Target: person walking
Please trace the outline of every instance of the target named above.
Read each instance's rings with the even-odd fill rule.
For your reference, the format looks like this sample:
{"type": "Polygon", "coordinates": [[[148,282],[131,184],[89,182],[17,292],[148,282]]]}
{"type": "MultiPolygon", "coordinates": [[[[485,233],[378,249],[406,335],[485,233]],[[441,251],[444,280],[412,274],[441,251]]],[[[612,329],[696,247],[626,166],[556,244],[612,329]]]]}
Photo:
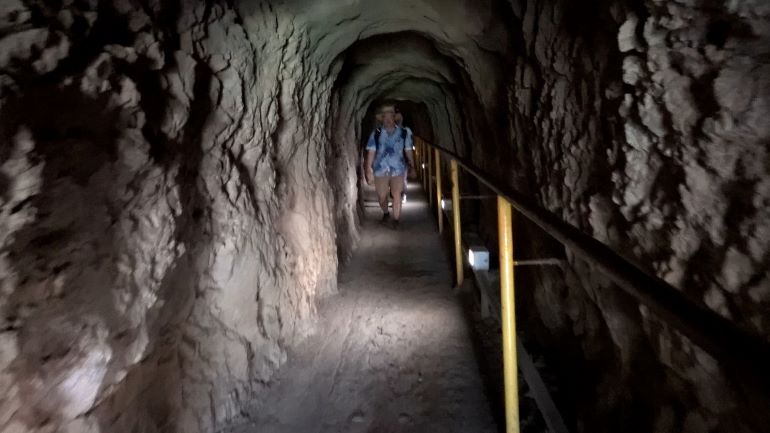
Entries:
{"type": "Polygon", "coordinates": [[[405,173],[414,171],[414,160],[413,156],[414,148],[411,130],[402,128],[396,124],[396,110],[394,105],[388,104],[381,107],[377,116],[382,127],[372,132],[366,145],[367,155],[365,165],[367,183],[374,184],[380,206],[383,212],[382,222],[394,229],[398,228],[401,214],[401,191],[403,190],[405,173]],[[393,210],[392,217],[388,210],[389,195],[393,197],[393,210]]]}

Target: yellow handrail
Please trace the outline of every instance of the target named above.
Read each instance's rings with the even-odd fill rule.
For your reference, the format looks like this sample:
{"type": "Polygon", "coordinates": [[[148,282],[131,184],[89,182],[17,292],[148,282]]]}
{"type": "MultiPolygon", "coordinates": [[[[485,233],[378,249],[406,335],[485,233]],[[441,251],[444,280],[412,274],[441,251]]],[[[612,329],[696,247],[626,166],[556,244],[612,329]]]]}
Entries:
{"type": "MultiPolygon", "coordinates": [[[[724,364],[725,371],[739,379],[741,386],[754,390],[770,389],[770,369],[765,368],[770,364],[770,344],[759,337],[738,327],[733,323],[690,299],[684,294],[659,278],[648,273],[622,257],[607,246],[576,228],[549,211],[532,202],[529,198],[484,173],[470,162],[452,152],[424,141],[426,147],[434,150],[439,224],[439,230],[443,229],[440,188],[440,154],[446,154],[453,163],[458,165],[498,195],[498,199],[507,203],[518,212],[568,248],[577,256],[598,268],[612,281],[642,304],[646,305],[657,317],[665,321],[724,364]]],[[[459,208],[460,204],[455,197],[454,208],[459,208]]],[[[506,261],[501,260],[501,274],[503,267],[506,261]]]]}
{"type": "Polygon", "coordinates": [[[443,233],[442,197],[441,174],[441,166],[440,162],[441,154],[438,149],[434,149],[435,155],[435,166],[436,188],[436,193],[437,213],[439,233],[443,233]]]}
{"type": "Polygon", "coordinates": [[[426,141],[425,145],[426,155],[426,160],[428,167],[428,178],[427,182],[428,186],[428,199],[429,197],[428,204],[433,203],[433,173],[432,175],[433,170],[433,166],[431,152],[432,149],[426,141]]]}
{"type": "Polygon", "coordinates": [[[422,140],[418,138],[420,145],[420,150],[419,148],[420,156],[420,168],[422,176],[422,181],[424,190],[428,190],[428,184],[429,180],[428,179],[425,165],[427,160],[426,155],[427,146],[425,144],[422,140]]]}
{"type": "Polygon", "coordinates": [[[457,287],[462,286],[464,279],[464,267],[462,247],[461,226],[460,201],[458,164],[453,158],[450,162],[452,187],[452,218],[454,237],[455,254],[456,276],[457,287]]]}
{"type": "MultiPolygon", "coordinates": [[[[506,433],[519,433],[519,411],[515,311],[514,288],[514,263],[512,233],[512,217],[511,206],[505,198],[498,195],[498,213],[500,261],[500,283],[502,307],[503,365],[506,426],[506,433]]],[[[452,217],[454,236],[455,256],[457,287],[462,285],[464,277],[461,230],[460,197],[459,184],[459,171],[457,159],[451,158],[450,167],[452,186],[452,217]]],[[[443,231],[443,219],[441,203],[441,185],[440,154],[439,150],[435,148],[439,232],[443,231]]]]}
{"type": "Polygon", "coordinates": [[[514,289],[515,285],[514,272],[514,258],[512,228],[512,214],[511,205],[501,196],[497,196],[500,275],[500,282],[502,310],[501,314],[502,322],[503,359],[505,408],[506,420],[506,433],[519,433],[519,427],[517,357],[514,289]]]}

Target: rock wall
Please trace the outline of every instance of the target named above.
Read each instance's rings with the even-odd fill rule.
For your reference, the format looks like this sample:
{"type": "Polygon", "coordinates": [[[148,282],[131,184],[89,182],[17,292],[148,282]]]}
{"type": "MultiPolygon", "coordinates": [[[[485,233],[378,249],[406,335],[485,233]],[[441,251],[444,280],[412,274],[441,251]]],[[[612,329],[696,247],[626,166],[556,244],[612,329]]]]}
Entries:
{"type": "Polygon", "coordinates": [[[324,154],[324,139],[312,133],[324,125],[326,99],[307,86],[323,84],[310,65],[299,62],[309,49],[301,29],[267,9],[245,18],[226,2],[65,1],[60,3],[10,0],[0,4],[0,318],[0,432],[207,432],[238,415],[241,404],[253,396],[285,357],[284,348],[306,333],[316,297],[336,290],[336,254],[324,154]]]}
{"type": "MultiPolygon", "coordinates": [[[[310,332],[316,298],[334,292],[338,259],[348,258],[357,238],[356,130],[374,98],[409,95],[428,108],[432,128],[450,147],[460,147],[465,119],[445,103],[468,94],[483,111],[473,87],[485,95],[495,94],[495,80],[483,87],[480,79],[495,74],[494,56],[484,51],[505,32],[490,10],[462,0],[448,7],[444,1],[404,2],[397,7],[379,2],[238,1],[70,0],[59,2],[8,0],[0,5],[0,308],[2,320],[0,339],[0,431],[140,432],[208,432],[237,417],[245,403],[266,396],[263,388],[286,355],[284,349],[310,332]],[[392,33],[408,36],[431,57],[421,65],[429,79],[415,80],[370,70],[363,80],[339,80],[347,58],[367,58],[366,48],[348,56],[356,42],[392,33]],[[468,63],[449,71],[446,64],[465,58],[468,63]]],[[[416,61],[414,57],[400,55],[394,66],[416,61]]]]}
{"type": "MultiPolygon", "coordinates": [[[[0,9],[0,432],[208,432],[239,416],[245,402],[266,396],[264,388],[289,346],[310,332],[316,298],[334,292],[337,265],[351,254],[358,236],[358,148],[365,118],[379,99],[405,99],[437,143],[467,156],[571,222],[749,331],[768,337],[770,227],[768,223],[768,40],[770,12],[763,1],[687,2],[605,0],[589,4],[557,0],[356,1],[258,0],[224,1],[91,0],[54,2],[3,0],[0,9]]],[[[751,431],[749,412],[715,363],[565,250],[524,227],[519,252],[565,255],[571,264],[564,272],[521,273],[533,289],[521,295],[528,330],[557,349],[575,391],[570,418],[582,420],[577,431],[751,431]]]]}
{"type": "MultiPolygon", "coordinates": [[[[767,55],[770,51],[770,10],[764,2],[600,2],[590,5],[562,2],[511,1],[515,28],[520,28],[508,90],[511,147],[475,149],[474,158],[531,195],[548,208],[705,305],[748,330],[770,339],[768,324],[768,260],[767,199],[770,90],[767,55]],[[499,155],[508,155],[514,164],[499,164],[499,155]]],[[[585,263],[565,251],[571,266],[563,273],[523,271],[536,290],[525,296],[530,325],[541,329],[540,339],[563,348],[556,356],[564,361],[565,376],[573,377],[580,431],[757,431],[757,415],[713,359],[640,307],[585,263]]],[[[524,230],[526,256],[565,254],[559,248],[524,230]]]]}

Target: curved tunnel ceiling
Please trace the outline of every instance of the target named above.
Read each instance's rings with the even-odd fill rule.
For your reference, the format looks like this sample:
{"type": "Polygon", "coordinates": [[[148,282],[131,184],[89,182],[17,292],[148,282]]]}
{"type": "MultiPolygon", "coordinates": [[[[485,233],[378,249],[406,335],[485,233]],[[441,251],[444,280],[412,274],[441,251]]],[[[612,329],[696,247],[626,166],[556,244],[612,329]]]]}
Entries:
{"type": "MultiPolygon", "coordinates": [[[[434,131],[442,133],[436,139],[446,146],[462,152],[464,147],[463,132],[472,134],[473,128],[463,127],[462,120],[467,114],[464,109],[483,112],[490,120],[500,91],[497,87],[502,70],[500,59],[510,46],[508,30],[498,9],[507,9],[503,1],[499,7],[481,8],[470,0],[450,3],[435,0],[416,3],[405,1],[392,2],[368,1],[339,3],[328,1],[307,2],[299,0],[288,0],[269,7],[280,17],[291,17],[295,32],[305,33],[311,42],[310,49],[321,72],[334,81],[339,95],[341,113],[337,118],[341,123],[336,128],[353,128],[360,123],[369,105],[374,101],[385,97],[404,98],[425,102],[431,117],[434,131]]],[[[263,4],[254,0],[244,0],[239,6],[245,17],[245,25],[262,25],[263,4]]]]}
{"type": "Polygon", "coordinates": [[[337,90],[340,94],[342,119],[347,119],[347,127],[360,123],[370,104],[377,99],[410,99],[425,102],[432,117],[432,129],[445,133],[440,138],[442,142],[451,145],[456,143],[459,136],[457,115],[461,111],[458,102],[473,89],[463,89],[460,77],[461,73],[456,64],[436,50],[432,43],[417,33],[410,32],[376,36],[357,42],[346,51],[343,66],[337,81],[337,90]]]}

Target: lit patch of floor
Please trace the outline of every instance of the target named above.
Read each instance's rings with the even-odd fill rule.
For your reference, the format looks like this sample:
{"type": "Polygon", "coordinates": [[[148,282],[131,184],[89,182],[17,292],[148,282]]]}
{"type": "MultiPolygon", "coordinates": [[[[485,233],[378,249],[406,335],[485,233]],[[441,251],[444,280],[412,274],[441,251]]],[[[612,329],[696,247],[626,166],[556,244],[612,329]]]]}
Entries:
{"type": "MultiPolygon", "coordinates": [[[[289,355],[289,361],[279,372],[265,399],[250,413],[250,420],[231,432],[237,433],[426,432],[497,432],[487,401],[472,345],[471,336],[458,299],[453,293],[449,266],[423,195],[413,183],[400,230],[394,231],[379,225],[380,209],[370,206],[361,242],[352,262],[340,276],[340,294],[325,301],[319,309],[319,331],[289,355]]],[[[369,189],[369,199],[375,198],[369,189]]]]}

